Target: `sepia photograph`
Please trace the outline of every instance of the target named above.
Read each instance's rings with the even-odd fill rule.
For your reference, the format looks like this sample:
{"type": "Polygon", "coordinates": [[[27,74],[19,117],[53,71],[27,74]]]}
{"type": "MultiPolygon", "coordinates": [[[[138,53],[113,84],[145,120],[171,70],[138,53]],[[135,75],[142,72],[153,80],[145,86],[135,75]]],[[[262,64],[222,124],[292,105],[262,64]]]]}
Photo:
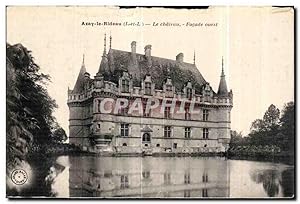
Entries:
{"type": "Polygon", "coordinates": [[[6,6],[6,198],[11,199],[142,199],[296,199],[295,187],[295,83],[295,8],[291,6],[213,6],[189,7],[54,6],[6,6]]]}

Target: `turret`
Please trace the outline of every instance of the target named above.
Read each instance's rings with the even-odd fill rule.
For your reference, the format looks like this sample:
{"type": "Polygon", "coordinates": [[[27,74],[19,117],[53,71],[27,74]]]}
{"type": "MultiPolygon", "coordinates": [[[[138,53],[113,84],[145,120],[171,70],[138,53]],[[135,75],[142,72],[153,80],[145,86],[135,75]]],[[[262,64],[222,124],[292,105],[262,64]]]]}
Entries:
{"type": "Polygon", "coordinates": [[[222,56],[222,68],[220,80],[218,91],[218,95],[221,97],[227,97],[228,95],[228,91],[226,82],[225,78],[224,67],[224,61],[222,56]]]}

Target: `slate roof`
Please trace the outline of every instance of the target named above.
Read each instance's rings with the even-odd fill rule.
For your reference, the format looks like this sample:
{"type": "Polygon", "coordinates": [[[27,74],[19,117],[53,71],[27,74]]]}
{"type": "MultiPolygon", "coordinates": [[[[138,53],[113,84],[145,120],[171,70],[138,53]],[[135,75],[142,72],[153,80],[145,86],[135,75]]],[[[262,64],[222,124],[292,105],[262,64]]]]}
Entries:
{"type": "Polygon", "coordinates": [[[155,89],[163,89],[163,84],[168,77],[171,77],[173,85],[174,85],[177,92],[181,92],[186,83],[190,80],[194,87],[195,87],[196,93],[201,94],[201,88],[206,82],[204,78],[197,68],[195,64],[188,63],[159,57],[151,56],[151,65],[144,54],[139,54],[137,53],[134,55],[130,52],[119,50],[114,49],[110,49],[107,55],[104,55],[100,64],[99,70],[98,72],[103,75],[105,80],[109,80],[114,82],[118,85],[118,77],[121,76],[123,71],[127,70],[132,77],[134,86],[141,86],[141,81],[145,76],[146,74],[150,74],[153,82],[155,83],[155,89]]]}
{"type": "Polygon", "coordinates": [[[84,64],[84,62],[82,65],[78,76],[74,87],[72,91],[72,93],[77,94],[77,93],[81,93],[84,89],[85,82],[84,75],[86,72],[86,68],[84,64]]]}
{"type": "Polygon", "coordinates": [[[227,97],[228,95],[227,85],[226,83],[225,76],[221,76],[220,82],[219,84],[218,93],[216,93],[220,96],[227,97]]]}
{"type": "Polygon", "coordinates": [[[228,96],[228,92],[225,76],[224,70],[223,63],[224,65],[223,61],[223,57],[222,59],[222,69],[220,81],[219,85],[218,92],[217,94],[222,97],[226,97],[228,96]]]}

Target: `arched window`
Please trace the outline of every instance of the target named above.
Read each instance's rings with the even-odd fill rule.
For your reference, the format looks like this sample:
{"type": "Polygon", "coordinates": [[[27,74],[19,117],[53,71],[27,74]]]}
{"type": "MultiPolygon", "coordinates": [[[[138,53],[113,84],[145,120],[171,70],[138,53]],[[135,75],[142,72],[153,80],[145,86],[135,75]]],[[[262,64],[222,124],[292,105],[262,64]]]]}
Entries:
{"type": "Polygon", "coordinates": [[[127,146],[127,143],[123,143],[122,147],[123,146],[127,146]]]}
{"type": "Polygon", "coordinates": [[[151,137],[149,133],[144,133],[142,139],[143,142],[150,142],[151,141],[151,137]]]}

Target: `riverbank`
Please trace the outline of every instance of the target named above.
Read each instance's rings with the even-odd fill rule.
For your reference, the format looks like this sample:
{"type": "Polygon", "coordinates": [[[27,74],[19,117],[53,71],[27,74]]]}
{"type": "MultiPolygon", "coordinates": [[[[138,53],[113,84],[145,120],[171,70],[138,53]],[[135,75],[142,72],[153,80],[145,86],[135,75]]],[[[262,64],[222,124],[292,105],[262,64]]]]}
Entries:
{"type": "Polygon", "coordinates": [[[179,152],[174,152],[150,153],[127,153],[105,152],[97,153],[85,151],[74,145],[66,144],[56,144],[55,146],[53,145],[45,147],[33,148],[29,155],[29,158],[39,157],[56,156],[68,155],[81,156],[86,156],[109,157],[142,157],[146,156],[159,157],[225,157],[229,159],[238,160],[244,160],[267,161],[272,161],[276,160],[290,164],[294,164],[294,155],[290,152],[285,151],[281,151],[277,148],[273,146],[265,147],[240,146],[231,148],[226,152],[197,152],[193,153],[179,152]]]}

